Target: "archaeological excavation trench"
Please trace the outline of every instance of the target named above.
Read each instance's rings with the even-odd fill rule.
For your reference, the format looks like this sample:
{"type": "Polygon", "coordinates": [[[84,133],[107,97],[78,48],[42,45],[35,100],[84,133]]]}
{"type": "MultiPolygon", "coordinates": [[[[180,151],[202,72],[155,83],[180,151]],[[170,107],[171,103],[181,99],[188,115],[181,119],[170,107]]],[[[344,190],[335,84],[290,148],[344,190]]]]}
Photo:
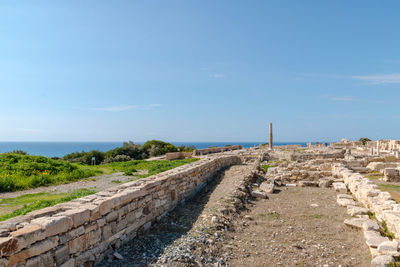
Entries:
{"type": "Polygon", "coordinates": [[[302,149],[293,145],[271,150],[261,147],[204,155],[199,161],[153,176],[133,182],[126,183],[95,194],[11,219],[0,224],[0,266],[337,266],[386,266],[390,263],[395,264],[399,256],[397,239],[400,232],[400,205],[392,199],[389,192],[380,191],[377,184],[367,177],[376,162],[383,162],[380,166],[384,174],[387,158],[381,155],[372,155],[368,152],[353,155],[346,149],[315,147],[302,149]]]}

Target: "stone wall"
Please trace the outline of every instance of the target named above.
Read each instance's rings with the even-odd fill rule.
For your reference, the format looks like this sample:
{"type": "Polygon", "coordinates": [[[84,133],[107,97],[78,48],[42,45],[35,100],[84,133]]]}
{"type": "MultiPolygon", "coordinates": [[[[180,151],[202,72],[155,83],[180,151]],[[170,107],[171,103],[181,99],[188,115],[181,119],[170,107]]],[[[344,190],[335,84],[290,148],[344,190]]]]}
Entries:
{"type": "Polygon", "coordinates": [[[355,197],[364,205],[373,212],[374,212],[377,219],[381,221],[385,221],[389,230],[395,234],[396,238],[400,238],[400,204],[397,203],[391,198],[390,193],[379,190],[377,185],[368,179],[363,177],[360,173],[354,172],[348,169],[343,164],[334,164],[332,167],[332,174],[337,177],[342,177],[346,186],[355,197]]]}
{"type": "Polygon", "coordinates": [[[194,156],[211,154],[214,153],[219,153],[229,151],[237,150],[242,149],[242,146],[240,145],[232,145],[234,146],[217,147],[213,147],[205,149],[198,149],[194,150],[193,154],[194,156]]]}
{"type": "Polygon", "coordinates": [[[191,158],[193,155],[193,153],[191,152],[170,152],[165,154],[166,158],[166,160],[174,160],[187,158],[191,158]]]}
{"type": "Polygon", "coordinates": [[[191,197],[195,194],[210,181],[218,171],[227,167],[241,162],[239,156],[231,155],[220,155],[212,157],[208,157],[196,162],[153,176],[133,182],[128,183],[88,196],[55,206],[32,212],[24,216],[17,217],[0,223],[0,266],[90,266],[102,260],[105,254],[110,253],[124,243],[134,238],[137,234],[150,228],[153,222],[159,219],[181,202],[191,197]]]}

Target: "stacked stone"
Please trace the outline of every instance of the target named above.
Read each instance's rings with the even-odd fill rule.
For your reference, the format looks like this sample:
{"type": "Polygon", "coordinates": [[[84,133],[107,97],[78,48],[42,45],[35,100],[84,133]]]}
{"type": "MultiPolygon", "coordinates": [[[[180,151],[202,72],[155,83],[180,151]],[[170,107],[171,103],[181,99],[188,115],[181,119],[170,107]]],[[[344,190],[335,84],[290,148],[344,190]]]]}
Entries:
{"type": "Polygon", "coordinates": [[[132,239],[139,233],[150,228],[152,223],[163,216],[180,202],[190,198],[210,181],[216,172],[231,165],[240,163],[240,157],[233,155],[221,155],[205,158],[199,161],[153,176],[133,182],[127,183],[111,189],[55,206],[32,212],[24,216],[17,217],[0,223],[0,266],[87,266],[101,261],[106,253],[110,253],[124,243],[132,239]]]}
{"type": "MultiPolygon", "coordinates": [[[[334,176],[343,178],[344,183],[353,195],[367,208],[372,212],[374,212],[377,219],[385,222],[389,230],[394,234],[396,238],[400,239],[400,204],[399,204],[393,200],[388,192],[383,192],[379,190],[377,185],[367,178],[365,178],[360,174],[350,170],[341,164],[334,164],[332,168],[332,172],[334,176]]],[[[380,244],[374,243],[368,244],[375,257],[373,261],[373,266],[379,266],[374,264],[374,260],[377,262],[382,260],[393,261],[393,256],[400,256],[397,239],[392,242],[384,238],[382,238],[380,244]],[[389,244],[393,249],[389,250],[388,248],[389,244]]]]}

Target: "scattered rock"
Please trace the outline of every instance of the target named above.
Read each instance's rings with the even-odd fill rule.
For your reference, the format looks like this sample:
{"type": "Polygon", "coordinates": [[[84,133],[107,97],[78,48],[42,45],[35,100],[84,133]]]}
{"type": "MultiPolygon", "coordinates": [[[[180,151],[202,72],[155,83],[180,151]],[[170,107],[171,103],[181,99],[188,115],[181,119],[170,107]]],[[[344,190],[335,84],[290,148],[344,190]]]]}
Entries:
{"type": "Polygon", "coordinates": [[[398,247],[399,244],[398,241],[394,240],[390,241],[385,241],[378,245],[380,246],[376,247],[378,248],[378,250],[381,254],[395,256],[399,256],[398,247]]]}
{"type": "Polygon", "coordinates": [[[362,226],[364,230],[364,231],[368,231],[372,230],[375,231],[379,231],[379,224],[375,221],[368,219],[366,220],[365,221],[362,226]]]}
{"type": "Polygon", "coordinates": [[[374,267],[388,267],[390,263],[394,263],[395,262],[393,257],[389,255],[382,255],[374,258],[371,262],[371,266],[374,267]]]}
{"type": "Polygon", "coordinates": [[[382,243],[390,240],[386,237],[383,237],[379,235],[379,232],[378,235],[369,237],[366,241],[366,243],[369,247],[376,248],[382,243]]]}
{"type": "Polygon", "coordinates": [[[297,184],[298,186],[303,187],[318,187],[319,185],[320,184],[316,181],[299,181],[297,184]]]}
{"type": "Polygon", "coordinates": [[[348,206],[347,209],[347,213],[351,216],[361,215],[364,214],[368,213],[368,209],[360,207],[354,206],[348,206]]]}
{"type": "Polygon", "coordinates": [[[263,182],[263,184],[262,182],[259,188],[266,193],[273,193],[274,191],[275,185],[272,183],[267,182],[263,182]]]}
{"type": "Polygon", "coordinates": [[[114,252],[113,255],[114,257],[120,260],[124,259],[123,258],[123,256],[117,252],[114,252]]]}
{"type": "Polygon", "coordinates": [[[344,225],[345,224],[348,226],[361,229],[363,228],[363,223],[369,219],[357,218],[350,218],[352,219],[347,219],[344,221],[344,225]]]}
{"type": "Polygon", "coordinates": [[[341,193],[346,193],[347,191],[347,189],[344,183],[342,182],[336,182],[332,183],[332,185],[335,191],[341,193]]]}
{"type": "Polygon", "coordinates": [[[258,190],[253,190],[251,193],[251,194],[253,197],[267,199],[268,197],[266,193],[258,190]]]}

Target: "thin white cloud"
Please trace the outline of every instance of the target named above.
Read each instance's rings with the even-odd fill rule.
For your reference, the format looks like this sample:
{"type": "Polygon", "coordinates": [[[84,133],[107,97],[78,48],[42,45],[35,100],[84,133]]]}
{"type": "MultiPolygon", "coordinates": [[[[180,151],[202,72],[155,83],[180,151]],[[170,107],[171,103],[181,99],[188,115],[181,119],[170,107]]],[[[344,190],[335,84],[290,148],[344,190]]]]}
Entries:
{"type": "Polygon", "coordinates": [[[121,105],[105,107],[96,108],[92,108],[91,110],[98,111],[117,112],[126,111],[134,109],[143,110],[147,110],[159,107],[162,105],[160,104],[149,104],[147,105],[121,105]]]}
{"type": "Polygon", "coordinates": [[[220,73],[216,73],[216,74],[209,75],[213,78],[220,79],[221,78],[225,78],[225,75],[220,73]]]}
{"type": "Polygon", "coordinates": [[[356,101],[356,99],[354,97],[350,96],[336,96],[326,95],[322,95],[322,97],[333,101],[348,102],[356,101]]]}
{"type": "Polygon", "coordinates": [[[366,82],[368,84],[395,84],[400,83],[400,74],[383,74],[381,75],[372,75],[356,76],[352,76],[352,78],[358,80],[366,82]]]}
{"type": "Polygon", "coordinates": [[[336,101],[340,101],[347,102],[354,101],[356,100],[352,97],[346,96],[333,96],[329,98],[331,100],[336,101]]]}

